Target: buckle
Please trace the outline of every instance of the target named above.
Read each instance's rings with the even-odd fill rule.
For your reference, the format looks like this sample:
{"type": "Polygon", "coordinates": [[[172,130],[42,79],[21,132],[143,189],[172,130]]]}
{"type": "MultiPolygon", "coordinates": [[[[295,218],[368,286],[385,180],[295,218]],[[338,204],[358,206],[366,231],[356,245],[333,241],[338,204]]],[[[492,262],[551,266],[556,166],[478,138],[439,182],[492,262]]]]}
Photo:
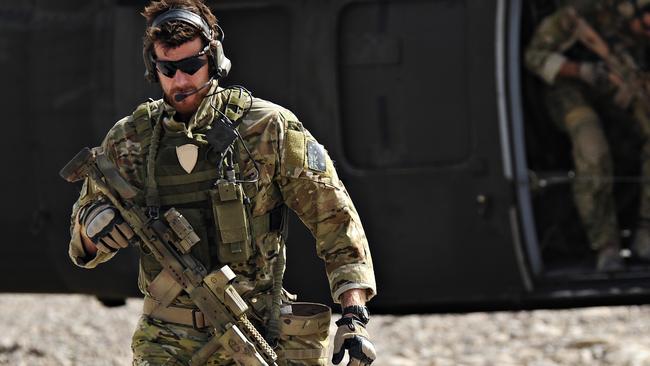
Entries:
{"type": "Polygon", "coordinates": [[[155,220],[159,219],[159,207],[155,206],[148,206],[147,209],[146,213],[149,218],[153,220],[155,220]]]}
{"type": "Polygon", "coordinates": [[[203,313],[199,310],[199,309],[196,308],[192,309],[192,325],[194,329],[199,330],[203,329],[207,327],[203,313]]]}

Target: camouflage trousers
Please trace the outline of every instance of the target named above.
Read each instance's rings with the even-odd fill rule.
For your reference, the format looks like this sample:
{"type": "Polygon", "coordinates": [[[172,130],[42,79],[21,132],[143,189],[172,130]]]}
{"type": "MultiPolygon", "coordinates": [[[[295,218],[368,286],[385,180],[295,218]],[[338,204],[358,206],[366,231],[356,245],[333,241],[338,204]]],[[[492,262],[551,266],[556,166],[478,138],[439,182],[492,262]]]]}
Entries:
{"type": "MultiPolygon", "coordinates": [[[[650,119],[643,105],[636,101],[625,111],[613,104],[611,97],[600,95],[601,100],[596,98],[594,93],[578,82],[560,80],[546,93],[546,105],[554,122],[569,135],[572,145],[572,155],[576,173],[576,178],[573,183],[573,198],[588,238],[593,249],[597,250],[607,245],[619,245],[619,231],[614,200],[612,193],[613,187],[611,178],[614,174],[612,159],[609,146],[603,128],[603,123],[618,123],[634,129],[645,140],[641,153],[641,174],[643,178],[650,179],[650,119]],[[598,110],[607,117],[604,121],[596,110],[594,103],[598,103],[598,110]]],[[[640,219],[650,219],[650,184],[642,184],[639,209],[640,219]]]]}
{"type": "MultiPolygon", "coordinates": [[[[331,313],[327,307],[327,312],[319,311],[326,306],[318,304],[294,303],[292,314],[281,316],[281,333],[276,351],[278,358],[277,365],[282,366],[314,366],[327,365],[328,336],[331,313]],[[321,305],[316,309],[314,305],[321,305]]],[[[152,366],[165,365],[173,366],[188,365],[191,358],[210,338],[209,332],[178,324],[169,323],[143,315],[138,323],[132,339],[133,366],[152,366]]],[[[237,365],[223,350],[217,350],[208,360],[206,365],[237,365]]],[[[259,329],[263,335],[263,329],[259,329]]]]}

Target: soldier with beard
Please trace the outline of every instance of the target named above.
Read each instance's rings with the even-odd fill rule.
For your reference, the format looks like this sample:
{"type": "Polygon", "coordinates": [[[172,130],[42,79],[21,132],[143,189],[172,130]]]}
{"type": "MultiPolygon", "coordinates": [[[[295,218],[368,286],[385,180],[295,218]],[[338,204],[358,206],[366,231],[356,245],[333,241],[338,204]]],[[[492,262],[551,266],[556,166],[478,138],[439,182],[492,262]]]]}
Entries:
{"type": "MultiPolygon", "coordinates": [[[[147,21],[143,53],[148,80],[160,83],[164,98],[142,104],[129,116],[119,121],[108,133],[101,147],[125,179],[140,191],[134,201],[154,217],[174,206],[189,222],[200,239],[190,252],[210,271],[228,264],[237,275],[234,286],[251,307],[250,318],[278,354],[278,365],[325,365],[331,311],[324,305],[297,302],[295,297],[281,287],[285,267],[286,208],[293,210],[315,236],[318,255],[324,260],[333,299],[341,304],[343,313],[335,339],[333,362],[339,364],[347,350],[351,365],[370,365],[375,358],[375,351],[365,327],[369,319],[365,304],[377,293],[372,262],[366,237],[357,212],[326,151],[289,110],[253,96],[244,88],[222,88],[218,82],[231,69],[222,47],[223,34],[209,8],[200,0],[158,0],[145,7],[143,14],[147,21]],[[236,128],[233,136],[225,136],[217,123],[227,123],[236,128]],[[232,182],[233,191],[215,189],[221,182],[232,182]]],[[[141,247],[139,286],[145,296],[143,313],[133,337],[134,365],[185,365],[205,345],[211,334],[201,313],[184,292],[167,307],[161,306],[161,300],[171,286],[161,274],[161,266],[150,252],[141,247]]],[[[108,260],[134,240],[133,230],[125,223],[116,209],[87,180],[73,209],[69,253],[76,265],[91,269],[108,260]]],[[[205,361],[211,365],[232,365],[235,361],[226,353],[218,349],[205,361]]]]}

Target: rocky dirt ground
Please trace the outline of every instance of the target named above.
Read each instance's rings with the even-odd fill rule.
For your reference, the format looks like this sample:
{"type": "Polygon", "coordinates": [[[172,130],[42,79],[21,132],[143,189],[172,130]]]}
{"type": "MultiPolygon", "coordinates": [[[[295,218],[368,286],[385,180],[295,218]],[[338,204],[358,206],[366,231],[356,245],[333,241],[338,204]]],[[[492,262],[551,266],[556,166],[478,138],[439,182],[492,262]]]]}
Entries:
{"type": "MultiPolygon", "coordinates": [[[[373,316],[369,330],[379,351],[379,358],[373,365],[386,366],[444,366],[448,365],[499,366],[605,365],[628,366],[650,365],[650,306],[632,306],[628,307],[603,307],[568,310],[517,312],[476,313],[457,315],[391,316],[373,316]]],[[[142,300],[129,300],[126,306],[115,308],[105,308],[92,297],[63,295],[0,295],[0,365],[24,366],[113,365],[130,365],[130,336],[140,311],[142,300]]]]}

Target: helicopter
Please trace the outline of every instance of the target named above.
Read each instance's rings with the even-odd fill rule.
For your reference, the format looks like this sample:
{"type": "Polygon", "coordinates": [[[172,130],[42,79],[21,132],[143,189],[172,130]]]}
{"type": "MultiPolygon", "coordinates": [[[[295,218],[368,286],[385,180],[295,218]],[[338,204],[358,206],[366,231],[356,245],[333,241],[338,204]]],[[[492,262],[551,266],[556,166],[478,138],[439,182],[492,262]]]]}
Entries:
{"type": "MultiPolygon", "coordinates": [[[[590,254],[570,194],[571,168],[570,147],[564,135],[550,129],[535,95],[541,84],[522,67],[522,50],[536,23],[558,5],[554,1],[366,0],[301,1],[291,0],[208,0],[225,32],[224,48],[234,67],[222,85],[244,84],[254,95],[290,108],[327,149],[360,214],[371,247],[379,294],[370,304],[372,312],[393,313],[511,309],[641,303],[650,301],[650,266],[632,261],[619,273],[599,273],[592,268],[590,254]]],[[[160,88],[143,80],[142,39],[145,23],[139,13],[147,1],[123,0],[64,0],[56,1],[16,1],[0,3],[0,65],[5,72],[1,97],[7,138],[2,144],[5,172],[0,183],[5,208],[2,215],[4,244],[0,246],[0,292],[75,293],[95,295],[107,305],[119,305],[127,298],[137,296],[138,249],[128,247],[110,262],[90,271],[75,267],[67,256],[71,207],[81,188],[64,182],[57,173],[83,146],[97,146],[112,125],[148,98],[161,98],[160,88]]],[[[316,256],[314,240],[295,215],[290,220],[285,287],[305,300],[331,303],[323,263],[316,256]]],[[[624,184],[617,199],[629,202],[618,211],[624,224],[633,222],[638,179],[624,184]]],[[[635,176],[633,157],[623,169],[635,176]]],[[[628,241],[629,228],[620,233],[628,241]]]]}

